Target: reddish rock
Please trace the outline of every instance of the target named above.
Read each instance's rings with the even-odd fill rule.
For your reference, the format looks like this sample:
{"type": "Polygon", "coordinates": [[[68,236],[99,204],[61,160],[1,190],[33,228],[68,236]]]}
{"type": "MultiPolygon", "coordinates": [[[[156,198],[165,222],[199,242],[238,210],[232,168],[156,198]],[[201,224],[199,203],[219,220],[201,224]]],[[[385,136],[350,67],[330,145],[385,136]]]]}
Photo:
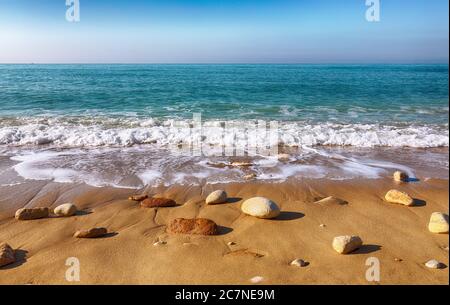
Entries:
{"type": "Polygon", "coordinates": [[[147,208],[166,207],[171,207],[176,206],[176,202],[174,200],[163,198],[149,198],[147,199],[146,199],[141,202],[141,206],[147,208]]]}
{"type": "Polygon", "coordinates": [[[98,228],[92,228],[88,230],[83,230],[77,231],[74,235],[74,237],[79,238],[94,238],[101,237],[107,234],[107,229],[102,227],[98,228]]]}
{"type": "Polygon", "coordinates": [[[15,262],[15,254],[13,249],[6,243],[1,243],[0,246],[0,267],[10,264],[15,262]]]}
{"type": "Polygon", "coordinates": [[[37,219],[44,218],[48,217],[49,213],[49,209],[46,207],[41,207],[39,208],[29,208],[31,209],[24,208],[17,210],[15,214],[15,218],[19,220],[32,220],[37,219]]]}
{"type": "Polygon", "coordinates": [[[168,233],[190,234],[203,235],[215,235],[218,233],[218,229],[216,223],[212,220],[200,218],[194,219],[189,219],[180,218],[172,220],[169,224],[168,229],[168,233]]]}

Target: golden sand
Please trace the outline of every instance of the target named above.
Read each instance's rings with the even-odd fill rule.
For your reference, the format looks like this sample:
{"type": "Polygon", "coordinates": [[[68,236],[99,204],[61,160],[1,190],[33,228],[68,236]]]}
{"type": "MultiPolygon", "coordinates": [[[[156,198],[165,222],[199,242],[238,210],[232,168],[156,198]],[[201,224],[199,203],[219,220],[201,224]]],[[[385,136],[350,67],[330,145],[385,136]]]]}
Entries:
{"type": "Polygon", "coordinates": [[[426,229],[432,212],[448,212],[448,180],[433,180],[399,184],[390,179],[337,181],[319,180],[304,180],[300,182],[270,183],[248,183],[220,185],[160,187],[137,191],[122,189],[89,187],[84,185],[31,182],[24,185],[0,188],[0,242],[8,242],[16,251],[17,263],[0,268],[0,284],[74,284],[65,280],[66,258],[75,257],[80,260],[80,284],[251,284],[251,279],[257,276],[264,278],[261,284],[371,284],[366,279],[366,260],[370,257],[377,257],[381,264],[381,284],[449,284],[448,268],[437,270],[427,268],[424,264],[432,258],[448,265],[448,234],[433,234],[426,229]],[[220,235],[215,236],[173,235],[166,233],[166,226],[171,219],[178,218],[208,218],[218,223],[220,235]],[[17,208],[44,206],[52,208],[67,202],[75,203],[81,211],[76,216],[60,218],[53,217],[29,221],[17,221],[13,216],[17,208]],[[266,197],[277,203],[282,212],[276,219],[266,220],[244,215],[239,208],[244,200],[256,196],[266,197]],[[342,235],[359,235],[364,242],[363,247],[348,256],[335,253],[331,245],[333,238],[342,235]],[[138,202],[128,200],[129,196],[142,193],[170,198],[177,202],[177,207],[157,208],[142,208],[138,202]],[[384,201],[384,196],[392,187],[406,192],[418,201],[411,207],[390,204],[384,201]],[[79,240],[73,237],[74,231],[105,226],[110,234],[104,238],[79,240]],[[223,188],[231,199],[226,204],[206,205],[204,200],[209,193],[223,188]],[[348,204],[341,204],[336,200],[324,205],[316,202],[330,196],[343,200],[348,204]],[[308,266],[299,268],[289,264],[297,258],[309,262],[308,266]]]}

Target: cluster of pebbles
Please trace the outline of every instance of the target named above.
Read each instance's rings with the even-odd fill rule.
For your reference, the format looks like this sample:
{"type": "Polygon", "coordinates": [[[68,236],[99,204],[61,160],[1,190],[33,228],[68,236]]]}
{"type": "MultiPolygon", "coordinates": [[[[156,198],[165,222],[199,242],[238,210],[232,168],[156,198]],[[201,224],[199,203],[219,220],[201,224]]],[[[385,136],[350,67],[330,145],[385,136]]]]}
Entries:
{"type": "MultiPolygon", "coordinates": [[[[191,219],[177,218],[170,221],[167,225],[167,232],[174,234],[189,234],[210,236],[219,234],[218,226],[212,219],[198,218],[191,219]]],[[[260,219],[273,219],[280,215],[280,208],[274,201],[263,197],[253,197],[244,201],[241,206],[242,213],[260,219]]],[[[338,253],[344,255],[354,252],[363,246],[363,240],[358,235],[343,235],[334,237],[331,243],[332,248],[338,253]]],[[[139,203],[142,208],[168,208],[177,206],[176,202],[170,198],[152,197],[144,194],[132,196],[127,199],[139,203]]],[[[50,210],[45,207],[25,208],[17,210],[15,216],[16,220],[26,221],[50,217],[50,210]]],[[[438,234],[448,234],[449,230],[448,215],[441,212],[436,212],[431,215],[428,227],[430,232],[438,234]]],[[[415,200],[405,192],[394,189],[385,194],[384,199],[390,203],[411,206],[415,205],[415,200]]],[[[81,230],[74,233],[74,238],[98,238],[108,234],[107,228],[100,227],[81,230]]],[[[6,243],[0,243],[0,267],[15,262],[14,249],[6,243]]],[[[205,201],[206,205],[218,205],[227,203],[229,199],[227,193],[223,190],[216,190],[208,195],[205,201]]],[[[78,209],[73,203],[65,203],[52,210],[55,217],[68,217],[76,215],[78,209]]],[[[394,180],[400,183],[409,181],[408,174],[398,171],[393,174],[394,180]]],[[[348,203],[346,201],[333,197],[328,197],[316,202],[320,204],[331,202],[341,205],[348,203]]],[[[436,269],[445,268],[444,264],[433,259],[425,263],[425,267],[436,269]]],[[[289,265],[299,267],[306,267],[310,263],[296,257],[289,265]]],[[[262,282],[262,277],[250,280],[254,283],[262,282]]],[[[154,245],[164,245],[165,241],[157,240],[154,245]]],[[[228,245],[235,245],[233,241],[228,245]]],[[[325,228],[325,223],[320,225],[325,228]]]]}

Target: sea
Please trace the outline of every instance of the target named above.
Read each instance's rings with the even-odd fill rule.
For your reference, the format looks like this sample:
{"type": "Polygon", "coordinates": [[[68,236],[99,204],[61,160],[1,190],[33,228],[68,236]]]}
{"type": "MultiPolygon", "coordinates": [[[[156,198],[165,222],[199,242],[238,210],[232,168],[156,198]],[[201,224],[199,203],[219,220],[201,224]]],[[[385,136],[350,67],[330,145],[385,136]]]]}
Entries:
{"type": "Polygon", "coordinates": [[[0,66],[0,186],[16,185],[31,180],[44,180],[65,183],[83,183],[95,186],[134,188],[158,185],[242,182],[250,174],[260,181],[277,183],[291,179],[376,179],[391,175],[393,170],[402,169],[419,180],[434,178],[448,179],[449,159],[449,64],[431,65],[300,65],[244,64],[209,65],[205,64],[73,65],[9,64],[0,66]],[[256,142],[272,150],[266,154],[254,148],[256,142]],[[261,128],[256,141],[251,140],[254,126],[261,128]],[[289,153],[289,159],[280,161],[276,153],[289,153]],[[232,165],[237,162],[246,162],[245,166],[232,165]]]}

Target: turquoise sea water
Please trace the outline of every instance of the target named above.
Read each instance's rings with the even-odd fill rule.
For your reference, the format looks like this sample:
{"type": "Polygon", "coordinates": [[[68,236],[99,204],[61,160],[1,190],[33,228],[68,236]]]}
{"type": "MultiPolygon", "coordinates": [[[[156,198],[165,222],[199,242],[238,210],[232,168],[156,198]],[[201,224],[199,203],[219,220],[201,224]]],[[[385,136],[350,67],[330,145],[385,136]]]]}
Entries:
{"type": "Polygon", "coordinates": [[[300,120],[318,122],[375,123],[444,124],[448,122],[448,65],[369,65],[363,66],[325,65],[0,65],[0,116],[73,115],[99,114],[123,116],[134,115],[153,118],[170,117],[190,118],[193,112],[201,112],[205,119],[267,118],[281,120],[300,120]]]}
{"type": "Polygon", "coordinates": [[[164,142],[150,128],[163,126],[170,119],[191,119],[194,113],[200,113],[205,121],[262,119],[279,121],[287,134],[292,135],[301,144],[372,146],[402,146],[425,147],[448,146],[448,65],[0,65],[0,145],[57,144],[64,146],[142,144],[149,142],[164,142]],[[74,132],[78,129],[77,137],[90,137],[85,141],[74,141],[66,136],[67,131],[74,132]],[[117,141],[101,138],[101,133],[118,133],[122,139],[117,141]],[[132,144],[128,138],[123,140],[123,134],[139,133],[132,144]],[[390,138],[398,133],[404,139],[394,143],[390,138]],[[146,137],[141,134],[150,130],[152,137],[146,137]],[[351,135],[343,132],[349,128],[355,132],[351,135]],[[330,132],[339,134],[335,139],[330,138],[330,132]],[[315,132],[307,134],[313,128],[315,132]],[[136,130],[137,126],[145,129],[136,130]],[[339,135],[346,137],[339,140],[339,135]]]}
{"type": "Polygon", "coordinates": [[[253,173],[261,180],[281,180],[298,177],[340,179],[389,177],[396,168],[406,171],[412,176],[448,178],[449,114],[449,91],[448,65],[0,65],[0,185],[14,185],[28,179],[62,182],[82,182],[97,186],[108,185],[128,187],[162,184],[242,181],[244,175],[253,173]],[[248,148],[247,129],[238,129],[233,137],[222,128],[227,123],[252,124],[256,119],[278,121],[278,137],[273,144],[289,152],[292,156],[288,162],[274,162],[273,157],[255,156],[254,165],[247,168],[227,167],[234,157],[180,155],[177,146],[201,139],[205,147],[219,149],[223,147],[248,148]],[[204,127],[201,131],[188,128],[179,128],[178,121],[190,124],[194,113],[201,113],[204,127]]]}

